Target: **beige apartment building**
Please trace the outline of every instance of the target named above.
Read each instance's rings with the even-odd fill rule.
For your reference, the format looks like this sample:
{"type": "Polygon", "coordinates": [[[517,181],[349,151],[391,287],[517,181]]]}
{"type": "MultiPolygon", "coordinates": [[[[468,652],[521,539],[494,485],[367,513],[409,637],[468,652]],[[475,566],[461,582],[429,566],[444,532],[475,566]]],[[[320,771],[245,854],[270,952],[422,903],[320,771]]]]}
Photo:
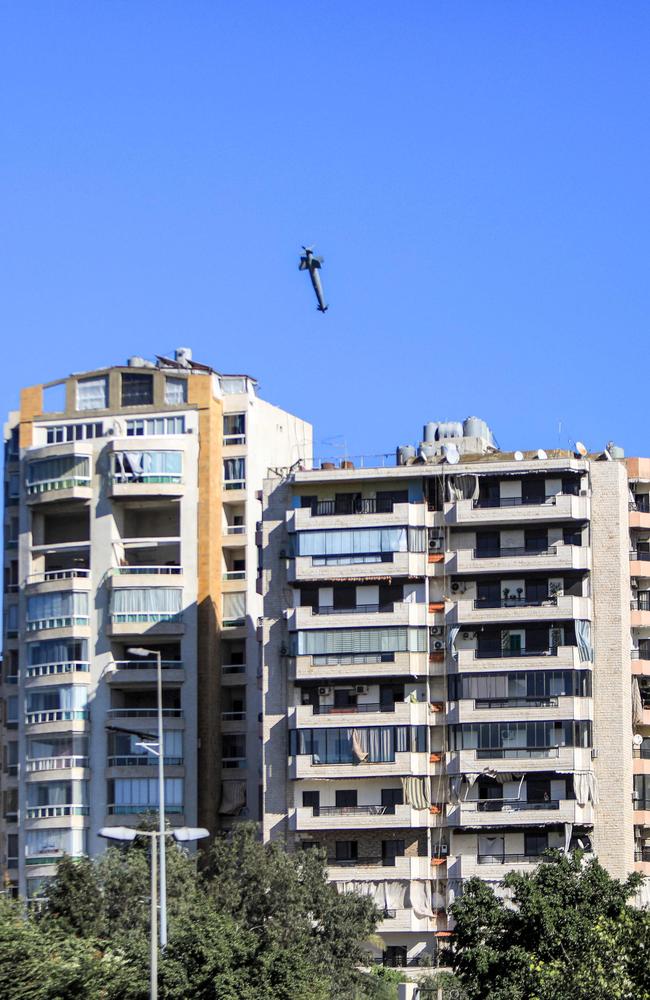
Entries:
{"type": "Polygon", "coordinates": [[[330,878],[343,890],[370,894],[384,913],[376,959],[387,964],[415,965],[435,955],[439,941],[451,931],[448,909],[468,878],[477,875],[496,886],[508,870],[531,871],[548,847],[594,851],[614,876],[648,868],[650,800],[650,686],[650,603],[650,462],[622,459],[614,445],[599,455],[565,451],[501,453],[484,421],[469,417],[464,423],[427,424],[420,448],[399,448],[395,467],[354,468],[348,461],[272,477],[266,482],[263,521],[264,573],[264,838],[285,838],[296,850],[318,844],[327,850],[330,878]]]}
{"type": "Polygon", "coordinates": [[[158,808],[155,759],[142,744],[156,729],[155,653],[162,656],[166,811],[171,824],[203,825],[213,831],[240,818],[261,819],[261,654],[257,622],[263,613],[255,527],[261,518],[261,488],[270,468],[280,473],[311,454],[311,427],[260,398],[255,379],[245,375],[225,375],[193,360],[189,349],[177,349],[173,358],[130,358],[128,364],[74,375],[57,382],[22,390],[20,411],[11,415],[5,433],[3,753],[0,849],[5,886],[32,897],[41,893],[63,851],[75,857],[104,849],[97,830],[106,825],[136,825],[143,812],[158,808]],[[149,659],[134,655],[134,646],[151,650],[149,659]]]}

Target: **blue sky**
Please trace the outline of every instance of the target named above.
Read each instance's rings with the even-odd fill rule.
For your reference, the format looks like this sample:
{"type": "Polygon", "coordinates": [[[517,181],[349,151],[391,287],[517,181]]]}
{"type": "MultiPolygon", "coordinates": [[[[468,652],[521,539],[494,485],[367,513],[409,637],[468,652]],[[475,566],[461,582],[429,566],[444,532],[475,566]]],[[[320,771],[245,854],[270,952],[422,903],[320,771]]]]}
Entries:
{"type": "Polygon", "coordinates": [[[554,447],[579,437],[595,450],[612,437],[631,454],[650,454],[644,407],[649,313],[650,7],[646,1],[522,0],[331,0],[327,4],[222,0],[56,0],[0,3],[1,322],[6,353],[0,376],[3,410],[16,405],[19,386],[188,344],[197,358],[225,371],[249,371],[260,379],[264,396],[314,422],[318,454],[332,454],[343,441],[349,453],[389,452],[398,443],[419,440],[423,421],[479,414],[490,422],[502,447],[554,447]],[[300,246],[307,241],[326,257],[322,275],[330,312],[318,314],[307,277],[296,270],[300,246]]]}

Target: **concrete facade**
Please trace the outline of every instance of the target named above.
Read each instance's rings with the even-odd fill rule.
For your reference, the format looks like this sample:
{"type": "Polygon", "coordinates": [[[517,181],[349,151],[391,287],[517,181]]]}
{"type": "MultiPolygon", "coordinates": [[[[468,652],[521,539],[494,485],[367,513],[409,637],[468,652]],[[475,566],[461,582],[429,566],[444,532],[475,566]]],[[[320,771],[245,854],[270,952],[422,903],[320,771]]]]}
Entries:
{"type": "MultiPolygon", "coordinates": [[[[632,871],[650,812],[650,799],[633,797],[631,662],[631,628],[627,467],[606,453],[582,457],[567,452],[502,454],[486,438],[469,442],[453,433],[458,459],[449,464],[447,445],[425,447],[418,462],[407,453],[394,468],[317,468],[266,481],[263,526],[264,576],[264,837],[285,839],[294,850],[317,844],[327,851],[330,877],[341,889],[369,892],[386,914],[378,929],[385,946],[375,958],[387,964],[418,965],[452,929],[447,908],[475,874],[497,886],[508,870],[531,871],[546,848],[583,847],[619,878],[632,871]]],[[[645,758],[637,757],[633,770],[645,769],[645,758]]]]}
{"type": "Polygon", "coordinates": [[[40,893],[62,851],[75,856],[102,851],[105,843],[97,837],[101,826],[132,824],[157,805],[155,759],[138,746],[139,735],[155,732],[155,662],[129,652],[136,646],[162,652],[167,812],[171,824],[205,825],[213,831],[244,818],[260,821],[261,780],[259,619],[263,611],[258,578],[256,526],[261,517],[260,489],[268,468],[285,469],[311,456],[311,426],[261,399],[251,376],[225,376],[191,360],[191,352],[180,349],[173,359],[131,359],[128,365],[72,376],[55,385],[30,387],[21,393],[21,411],[11,415],[5,431],[5,540],[2,817],[0,835],[4,880],[30,898],[40,893]],[[61,398],[52,405],[48,396],[58,390],[61,398]]]}

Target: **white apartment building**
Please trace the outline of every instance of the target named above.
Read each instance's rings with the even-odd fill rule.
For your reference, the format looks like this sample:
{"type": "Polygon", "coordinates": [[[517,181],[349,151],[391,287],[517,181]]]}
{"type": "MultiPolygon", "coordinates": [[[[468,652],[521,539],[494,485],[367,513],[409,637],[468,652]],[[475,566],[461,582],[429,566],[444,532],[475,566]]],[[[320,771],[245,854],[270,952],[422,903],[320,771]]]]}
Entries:
{"type": "MultiPolygon", "coordinates": [[[[375,958],[387,964],[414,965],[434,956],[439,940],[451,932],[448,908],[472,875],[497,884],[508,870],[531,871],[547,848],[592,850],[618,878],[645,863],[641,842],[650,809],[644,736],[633,758],[631,663],[630,639],[629,498],[627,469],[614,448],[595,456],[564,451],[501,453],[484,422],[471,417],[463,424],[427,425],[421,448],[399,448],[395,467],[355,469],[349,461],[272,478],[264,486],[264,837],[284,837],[296,849],[318,844],[328,851],[329,877],[343,890],[370,893],[385,914],[378,931],[385,945],[375,958]]],[[[645,706],[636,724],[650,725],[645,706]]]]}
{"type": "Polygon", "coordinates": [[[269,469],[285,470],[311,454],[311,427],[260,398],[255,379],[245,375],[223,375],[193,360],[189,349],[178,349],[173,358],[130,359],[127,365],[73,375],[56,383],[23,389],[20,409],[6,426],[4,588],[3,749],[1,847],[5,883],[31,897],[40,894],[60,854],[93,854],[104,849],[97,832],[103,825],[136,825],[144,812],[157,809],[156,761],[141,744],[156,728],[155,653],[162,657],[166,806],[169,822],[216,829],[242,817],[259,820],[261,793],[260,694],[261,662],[257,623],[262,614],[255,526],[261,517],[261,487],[269,469]],[[143,659],[131,651],[143,646],[155,655],[143,659]]]}

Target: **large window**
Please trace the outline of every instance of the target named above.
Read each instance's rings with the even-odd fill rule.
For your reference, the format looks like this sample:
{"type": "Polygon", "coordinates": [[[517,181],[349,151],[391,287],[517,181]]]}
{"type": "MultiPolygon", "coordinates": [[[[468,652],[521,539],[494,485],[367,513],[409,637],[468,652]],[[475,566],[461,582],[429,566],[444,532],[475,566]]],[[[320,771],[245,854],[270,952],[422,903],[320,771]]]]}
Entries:
{"type": "Polygon", "coordinates": [[[85,719],[87,715],[87,685],[67,686],[45,687],[26,691],[26,712],[28,716],[34,714],[52,714],[52,722],[57,715],[64,721],[85,719]]]}
{"type": "Polygon", "coordinates": [[[182,453],[177,451],[148,451],[129,451],[115,452],[112,457],[113,461],[113,470],[112,474],[114,482],[121,483],[141,482],[146,483],[182,483],[182,453]]]}
{"type": "MultiPolygon", "coordinates": [[[[157,767],[157,758],[149,752],[143,745],[143,735],[118,732],[109,732],[108,737],[109,766],[148,765],[157,767]]],[[[183,732],[178,730],[166,730],[164,736],[164,752],[166,765],[183,765],[183,732]]],[[[150,738],[152,742],[156,742],[157,736],[152,732],[150,738]]]]}
{"type": "Polygon", "coordinates": [[[223,444],[227,446],[232,445],[244,445],[246,438],[246,416],[244,412],[237,414],[226,414],[223,418],[223,444]]]}
{"type": "Polygon", "coordinates": [[[27,650],[28,666],[45,665],[69,665],[75,663],[88,663],[88,644],[86,639],[64,638],[66,639],[54,639],[28,643],[27,650]]]}
{"type": "Polygon", "coordinates": [[[103,436],[103,425],[100,421],[91,423],[78,423],[62,425],[51,425],[46,428],[46,434],[47,444],[60,443],[97,438],[103,436]]]}
{"type": "Polygon", "coordinates": [[[564,747],[581,747],[586,748],[591,746],[591,722],[558,721],[539,722],[469,723],[449,726],[450,749],[455,751],[468,749],[512,751],[564,747]]]}
{"type": "Polygon", "coordinates": [[[148,373],[136,372],[122,374],[121,403],[123,407],[153,404],[153,375],[148,373]]]}
{"type": "Polygon", "coordinates": [[[336,728],[330,729],[308,729],[292,730],[290,734],[290,755],[310,755],[314,764],[362,763],[387,762],[394,761],[396,752],[426,752],[426,727],[397,726],[393,727],[336,728]]]}
{"type": "Polygon", "coordinates": [[[187,403],[187,378],[167,377],[165,380],[165,403],[168,405],[177,405],[187,403]]]}
{"type": "Polygon", "coordinates": [[[549,698],[563,696],[590,697],[592,688],[590,671],[514,671],[506,673],[455,674],[448,676],[449,700],[473,699],[478,700],[500,700],[549,698]]]}
{"type": "Polygon", "coordinates": [[[246,471],[245,458],[241,457],[239,458],[231,458],[225,459],[223,464],[224,472],[224,483],[225,489],[241,489],[245,488],[246,471]]]}
{"type": "Polygon", "coordinates": [[[221,377],[220,381],[221,389],[224,394],[239,394],[247,392],[247,379],[244,377],[221,377]]]}
{"type": "Polygon", "coordinates": [[[633,794],[634,808],[640,810],[650,810],[650,774],[637,774],[633,776],[633,794]]]}
{"type": "Polygon", "coordinates": [[[180,620],[182,613],[182,590],[171,588],[125,588],[113,590],[111,597],[111,616],[114,622],[126,622],[180,620]]]}
{"type": "Polygon", "coordinates": [[[40,628],[61,628],[73,625],[84,625],[88,623],[88,594],[81,592],[53,592],[44,594],[32,595],[27,599],[27,630],[34,630],[40,628]]]}
{"type": "Polygon", "coordinates": [[[341,653],[426,652],[426,628],[401,627],[369,629],[365,628],[353,629],[307,630],[297,632],[297,655],[324,655],[341,653]]]}
{"type": "Polygon", "coordinates": [[[57,857],[66,854],[71,857],[78,857],[86,853],[86,830],[53,829],[35,830],[27,831],[25,835],[25,854],[28,864],[31,859],[57,857]]]}
{"type": "Polygon", "coordinates": [[[106,376],[97,378],[81,379],[77,380],[77,393],[76,408],[80,411],[98,409],[104,409],[108,407],[108,378],[106,376]]]}
{"type": "Polygon", "coordinates": [[[426,541],[424,529],[400,527],[389,528],[369,528],[299,532],[296,536],[296,555],[301,556],[312,556],[313,565],[331,565],[364,562],[381,562],[385,556],[397,552],[424,552],[426,541]]]}
{"type": "MultiPolygon", "coordinates": [[[[158,778],[117,778],[109,782],[109,800],[112,796],[112,801],[109,805],[109,813],[118,814],[138,813],[157,809],[159,800],[158,778]]],[[[165,778],[165,812],[174,813],[183,813],[183,780],[179,778],[165,778]]]]}
{"type": "Polygon", "coordinates": [[[68,455],[30,462],[27,467],[27,494],[34,494],[59,489],[66,489],[81,485],[90,485],[90,460],[88,456],[68,455]]]}
{"type": "Polygon", "coordinates": [[[86,781],[53,781],[27,785],[27,802],[28,808],[34,808],[48,806],[62,806],[74,804],[85,805],[86,799],[86,781]]]}
{"type": "Polygon", "coordinates": [[[237,626],[244,625],[246,617],[246,596],[245,592],[236,592],[223,594],[223,625],[232,627],[237,626]]]}
{"type": "Polygon", "coordinates": [[[84,735],[77,735],[68,734],[59,736],[40,736],[28,740],[27,755],[28,770],[35,770],[48,769],[37,766],[39,762],[47,762],[57,758],[87,758],[88,752],[88,737],[84,735]]]}
{"type": "Polygon", "coordinates": [[[185,433],[185,416],[165,416],[149,418],[137,418],[126,420],[126,436],[145,436],[158,435],[181,434],[185,433]]]}

